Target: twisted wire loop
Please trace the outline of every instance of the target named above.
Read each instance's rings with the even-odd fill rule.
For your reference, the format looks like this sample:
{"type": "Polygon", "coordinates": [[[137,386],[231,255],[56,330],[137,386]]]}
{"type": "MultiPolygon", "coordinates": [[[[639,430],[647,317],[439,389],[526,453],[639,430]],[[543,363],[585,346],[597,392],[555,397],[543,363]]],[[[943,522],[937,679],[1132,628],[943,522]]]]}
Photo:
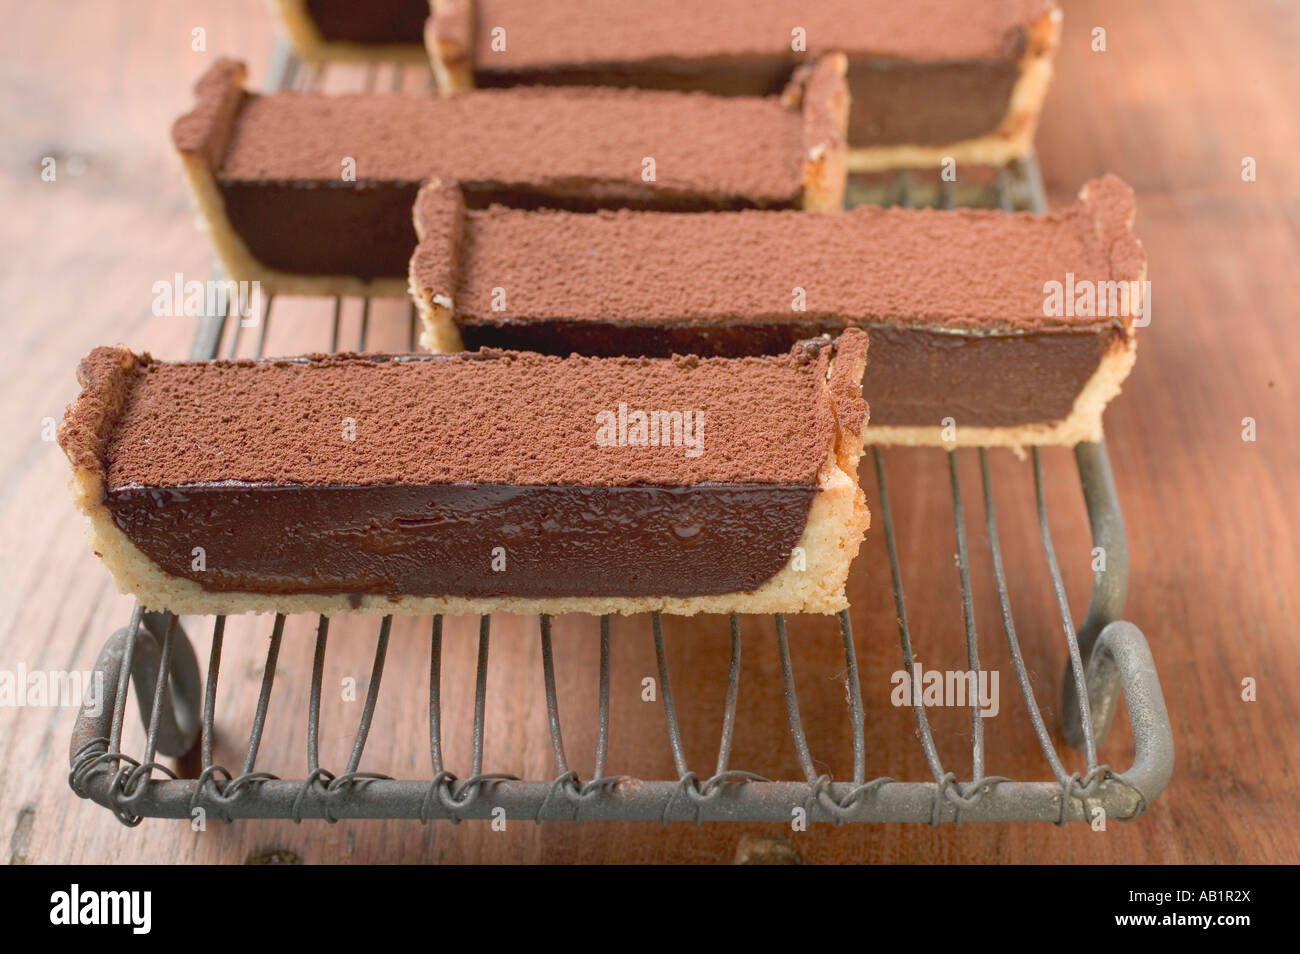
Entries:
{"type": "Polygon", "coordinates": [[[137,798],[144,792],[144,784],[152,780],[152,773],[154,769],[161,771],[171,780],[176,780],[179,776],[164,764],[155,760],[138,765],[129,771],[121,790],[121,798],[126,802],[137,798]]]}
{"type": "Polygon", "coordinates": [[[931,826],[937,824],[937,816],[938,800],[941,795],[954,809],[953,823],[961,825],[961,809],[974,807],[991,791],[1001,783],[1014,781],[1008,777],[997,775],[984,775],[970,782],[959,782],[953,772],[947,772],[936,787],[935,802],[932,806],[931,826]]]}
{"type": "Polygon", "coordinates": [[[90,740],[78,749],[73,759],[69,775],[69,786],[82,798],[90,798],[89,785],[91,778],[98,774],[101,767],[110,763],[114,766],[113,775],[106,792],[114,817],[125,826],[132,827],[139,825],[143,818],[130,812],[123,803],[122,792],[131,771],[140,765],[138,761],[117,750],[110,750],[108,738],[102,736],[90,740]]]}
{"type": "MultiPolygon", "coordinates": [[[[885,784],[897,781],[891,777],[883,776],[852,787],[841,797],[837,799],[830,788],[832,778],[828,775],[822,775],[812,785],[813,795],[818,803],[835,817],[837,824],[852,818],[857,809],[858,803],[869,797],[885,784]]],[[[811,798],[805,805],[811,807],[811,798]]]]}
{"type": "MultiPolygon", "coordinates": [[[[444,769],[436,772],[421,803],[419,818],[422,824],[427,824],[431,818],[429,810],[434,799],[441,798],[441,792],[444,785],[449,785],[455,781],[455,774],[444,769]]],[[[451,823],[457,824],[462,820],[454,813],[450,818],[451,823]]]]}
{"type": "MultiPolygon", "coordinates": [[[[319,793],[323,803],[324,820],[333,825],[338,820],[330,810],[330,803],[344,798],[354,787],[376,780],[393,780],[393,777],[383,773],[364,771],[353,771],[334,776],[326,770],[318,768],[313,774],[317,780],[329,776],[328,782],[323,786],[323,790],[319,793]]],[[[306,793],[305,787],[295,799],[295,811],[298,810],[299,801],[306,793]]]]}
{"type": "Polygon", "coordinates": [[[84,798],[90,797],[88,782],[94,770],[103,764],[125,760],[135,762],[121,752],[109,750],[109,741],[106,737],[100,736],[89,740],[76,750],[73,756],[68,777],[69,785],[78,796],[84,798]]]}
{"type": "Polygon", "coordinates": [[[661,820],[665,824],[669,823],[672,808],[680,796],[684,796],[694,805],[696,825],[701,822],[700,808],[715,801],[724,794],[728,786],[745,784],[749,782],[771,782],[769,778],[750,771],[735,769],[727,769],[713,775],[702,781],[696,772],[688,771],[678,779],[664,809],[661,820]]]}
{"type": "Polygon", "coordinates": [[[100,774],[101,767],[111,763],[114,767],[112,777],[105,792],[114,816],[127,827],[136,827],[144,818],[130,810],[142,794],[155,769],[175,781],[178,775],[163,763],[153,760],[143,763],[119,751],[109,750],[109,740],[103,736],[89,740],[76,751],[69,774],[69,786],[82,798],[90,798],[89,783],[94,776],[100,774]]]}
{"type": "MultiPolygon", "coordinates": [[[[299,825],[302,821],[302,805],[308,795],[314,791],[323,802],[328,796],[328,786],[335,778],[334,774],[328,770],[318,766],[311,770],[302,783],[294,800],[291,816],[294,822],[299,825]]],[[[338,819],[334,818],[326,807],[324,814],[324,820],[331,824],[336,823],[338,819]]]]}
{"type": "Polygon", "coordinates": [[[698,804],[706,804],[713,801],[725,791],[728,785],[742,785],[748,782],[771,782],[769,778],[750,771],[735,769],[729,769],[715,774],[701,783],[697,782],[686,790],[689,797],[698,804]]]}
{"type": "Polygon", "coordinates": [[[607,792],[615,786],[630,777],[619,775],[607,775],[594,778],[586,782],[581,782],[576,771],[571,769],[563,772],[551,782],[534,817],[534,823],[541,823],[546,807],[557,791],[563,793],[566,799],[574,808],[572,821],[577,822],[581,821],[581,809],[583,804],[607,792]]]}
{"type": "Polygon", "coordinates": [[[503,781],[521,781],[519,776],[509,773],[492,773],[480,772],[460,781],[454,773],[444,769],[435,775],[421,804],[419,817],[422,823],[431,820],[430,808],[435,797],[447,810],[453,823],[459,823],[462,819],[459,814],[476,802],[483,788],[503,781]]]}
{"type": "Polygon", "coordinates": [[[624,775],[603,775],[590,780],[580,786],[578,796],[580,800],[586,801],[606,790],[613,788],[632,777],[624,775]]]}
{"type": "Polygon", "coordinates": [[[534,823],[541,824],[542,816],[551,799],[557,791],[563,791],[570,803],[574,805],[573,821],[578,821],[581,798],[579,794],[578,773],[573,768],[562,772],[550,783],[544,796],[534,816],[534,823]]]}
{"type": "MultiPolygon", "coordinates": [[[[661,816],[661,823],[666,826],[670,823],[671,810],[680,795],[689,790],[693,786],[698,788],[698,776],[693,771],[687,770],[678,780],[669,798],[665,804],[661,816]]],[[[698,801],[694,806],[694,820],[697,826],[700,822],[700,807],[698,801]]]]}
{"type": "Polygon", "coordinates": [[[1103,785],[1113,783],[1125,789],[1135,797],[1135,806],[1129,814],[1113,816],[1120,821],[1131,821],[1146,811],[1150,802],[1141,790],[1115,772],[1108,764],[1103,763],[1082,774],[1076,772],[1071,774],[1061,783],[1062,791],[1059,818],[1054,824],[1061,828],[1066,822],[1067,807],[1071,799],[1078,799],[1083,809],[1083,820],[1091,823],[1089,800],[1097,797],[1103,785]]]}
{"type": "Polygon", "coordinates": [[[264,781],[279,780],[278,776],[268,772],[253,771],[242,774],[228,781],[209,796],[213,802],[223,807],[231,805],[248,789],[264,781]]]}
{"type": "Polygon", "coordinates": [[[581,821],[581,808],[583,804],[605,793],[629,777],[620,775],[606,775],[582,782],[576,770],[567,769],[562,772],[550,783],[534,817],[536,824],[541,822],[546,808],[557,792],[562,793],[569,804],[574,807],[572,820],[576,822],[581,821]]]}
{"type": "MultiPolygon", "coordinates": [[[[803,807],[806,818],[811,818],[813,805],[818,799],[818,795],[828,787],[832,780],[830,775],[823,773],[816,778],[808,782],[809,792],[803,803],[803,807]]],[[[836,824],[841,820],[837,815],[836,824]]]]}
{"type": "MultiPolygon", "coordinates": [[[[931,805],[931,812],[928,824],[932,827],[937,827],[939,820],[940,801],[945,798],[949,787],[956,782],[955,772],[947,771],[942,774],[936,782],[931,805]]],[[[954,812],[954,823],[959,824],[959,815],[960,805],[954,812]]]]}
{"type": "MultiPolygon", "coordinates": [[[[135,814],[127,808],[123,794],[126,781],[131,770],[125,765],[119,765],[106,793],[111,803],[114,816],[123,824],[128,827],[134,827],[140,824],[144,816],[135,814]]],[[[136,760],[123,755],[122,760],[132,765],[138,765],[136,760]]]]}
{"type": "Polygon", "coordinates": [[[205,790],[208,785],[212,786],[215,796],[211,799],[214,807],[220,809],[220,818],[227,823],[233,823],[233,817],[225,810],[225,806],[219,801],[223,786],[231,781],[233,777],[226,767],[216,764],[210,764],[202,770],[197,780],[196,788],[189,805],[190,814],[192,818],[196,809],[203,808],[206,812],[206,806],[202,805],[205,790]],[[225,777],[219,781],[216,777],[219,772],[225,777]]]}

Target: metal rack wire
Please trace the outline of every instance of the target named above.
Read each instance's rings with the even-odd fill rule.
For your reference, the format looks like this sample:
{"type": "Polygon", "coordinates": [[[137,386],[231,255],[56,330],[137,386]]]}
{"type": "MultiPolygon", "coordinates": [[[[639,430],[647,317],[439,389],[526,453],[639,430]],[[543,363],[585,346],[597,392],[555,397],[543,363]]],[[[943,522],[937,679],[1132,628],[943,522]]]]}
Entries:
{"type": "MultiPolygon", "coordinates": [[[[773,780],[733,765],[742,651],[739,617],[730,618],[730,655],[721,736],[712,773],[703,777],[691,768],[685,751],[660,615],[649,617],[667,733],[676,779],[646,780],[615,773],[609,764],[611,656],[610,619],[601,618],[595,762],[592,777],[583,780],[568,759],[562,733],[550,618],[538,622],[547,729],[554,771],[550,778],[523,779],[485,766],[486,700],[492,618],[480,618],[469,772],[458,777],[443,758],[443,618],[429,621],[429,774],[419,779],[398,779],[361,769],[388,656],[391,617],[378,618],[371,674],[350,755],[339,773],[322,767],[320,711],[330,620],[318,618],[306,727],[307,772],[302,779],[280,779],[257,768],[286,617],[274,617],[249,741],[238,772],[214,762],[215,703],[227,620],[215,616],[205,678],[178,618],[136,608],[128,624],[111,636],[95,664],[112,696],[100,711],[82,710],[71,743],[70,786],[133,826],[146,817],[188,818],[199,808],[218,818],[342,819],[346,818],[473,819],[503,810],[508,818],[582,820],[788,821],[801,808],[810,822],[1088,821],[1099,807],[1109,819],[1130,819],[1144,811],[1167,784],[1174,764],[1171,725],[1147,642],[1136,626],[1122,620],[1128,571],[1123,519],[1104,444],[1080,444],[1074,452],[1095,543],[1108,553],[1107,568],[1097,573],[1087,614],[1076,631],[1052,540],[1040,454],[1031,453],[1040,539],[1059,610],[1067,657],[1062,714],[1064,737],[1086,757],[1086,771],[1070,773],[1056,749],[1032,687],[1013,619],[987,451],[971,450],[979,459],[986,532],[1003,627],[1017,681],[1053,778],[1028,782],[985,774],[985,744],[978,701],[971,703],[971,774],[965,781],[943,763],[924,704],[913,700],[917,733],[931,779],[919,782],[869,776],[862,688],[850,614],[837,617],[845,664],[853,768],[851,780],[836,780],[818,769],[801,717],[786,618],[773,617],[790,737],[803,779],[773,780]],[[1135,746],[1134,764],[1121,773],[1098,761],[1097,748],[1107,733],[1121,692],[1128,708],[1135,746]],[[123,729],[133,682],[147,738],[139,759],[122,752],[123,729]],[[196,778],[179,778],[160,758],[189,754],[197,744],[201,768],[196,778]]],[[[941,182],[929,187],[929,204],[949,206],[971,202],[1042,212],[1045,199],[1033,161],[1004,168],[974,200],[941,182]]],[[[913,648],[883,450],[871,449],[877,491],[871,500],[886,540],[903,667],[913,674],[913,648]]],[[[964,501],[956,451],[947,453],[968,665],[980,669],[964,501]]],[[[193,343],[192,358],[216,358],[226,336],[230,356],[238,354],[242,324],[225,316],[202,318],[193,343]]],[[[273,87],[314,84],[282,47],[272,67],[273,87]]],[[[883,185],[877,199],[912,205],[923,190],[906,173],[883,185]]],[[[257,355],[262,355],[275,305],[268,297],[258,330],[257,355]]],[[[369,300],[363,300],[358,350],[364,350],[370,323],[369,300]]],[[[340,346],[341,299],[334,299],[331,347],[340,346]]],[[[410,309],[409,345],[415,347],[416,317],[410,309]]],[[[366,86],[378,83],[372,67],[366,86]]]]}

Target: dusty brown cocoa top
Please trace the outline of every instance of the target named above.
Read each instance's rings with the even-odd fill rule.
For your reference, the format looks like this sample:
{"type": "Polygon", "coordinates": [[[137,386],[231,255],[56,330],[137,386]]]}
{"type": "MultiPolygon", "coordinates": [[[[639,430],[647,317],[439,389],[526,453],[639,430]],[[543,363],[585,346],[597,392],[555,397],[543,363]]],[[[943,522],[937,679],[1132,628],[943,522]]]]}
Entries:
{"type": "MultiPolygon", "coordinates": [[[[236,481],[261,483],[366,485],[463,482],[529,485],[680,486],[704,482],[814,485],[825,460],[835,449],[837,411],[827,379],[833,345],[817,343],[797,345],[788,355],[745,359],[565,359],[507,351],[407,357],[336,355],[265,361],[164,363],[117,348],[97,348],[78,369],[84,391],[66,415],[60,442],[75,465],[101,471],[108,489],[236,481]],[[598,413],[618,413],[621,402],[631,410],[703,413],[702,454],[691,458],[679,447],[600,446],[598,413]]],[[[866,413],[860,396],[836,386],[840,420],[866,413]]],[[[855,331],[846,339],[853,361],[860,359],[866,336],[855,331]]]]}
{"type": "MultiPolygon", "coordinates": [[[[839,216],[773,211],[695,214],[614,211],[588,215],[548,211],[525,212],[498,207],[466,213],[453,298],[455,317],[483,321],[519,319],[589,319],[623,323],[771,321],[828,317],[847,323],[872,321],[950,328],[1026,330],[1111,324],[1111,317],[1044,316],[1045,282],[1054,281],[1140,280],[1145,274],[1145,256],[1130,227],[1134,212],[1133,191],[1117,177],[1090,181],[1081,200],[1047,216],[980,210],[916,210],[862,206],[839,216]],[[492,311],[493,288],[506,289],[506,312],[492,311]],[[793,308],[797,288],[804,291],[806,311],[793,308]]],[[[444,264],[450,226],[443,222],[440,238],[416,251],[414,286],[446,295],[444,264]]],[[[419,207],[432,218],[449,207],[426,198],[419,207]]]]}
{"type": "MultiPolygon", "coordinates": [[[[589,0],[460,0],[453,6],[472,10],[474,68],[484,70],[518,70],[560,65],[597,64],[652,60],[692,62],[702,59],[795,56],[791,49],[792,29],[804,28],[808,52],[841,51],[849,55],[932,61],[1016,59],[1021,53],[1026,25],[1055,5],[1051,0],[817,0],[798,4],[783,0],[629,0],[596,4],[589,0]],[[505,50],[493,50],[493,28],[505,29],[505,50]]],[[[454,40],[457,15],[439,17],[438,30],[454,40]]]]}
{"type": "Polygon", "coordinates": [[[199,104],[176,123],[173,134],[178,150],[220,155],[215,174],[223,181],[314,181],[343,183],[344,159],[354,160],[356,180],[420,183],[431,177],[468,182],[561,186],[577,181],[662,191],[746,196],[759,203],[788,202],[801,195],[805,137],[803,113],[768,97],[725,98],[703,94],[597,88],[525,88],[475,91],[454,97],[391,94],[333,95],[286,93],[263,95],[231,92],[243,74],[240,65],[221,60],[198,84],[199,104]],[[238,106],[226,145],[222,125],[232,99],[238,106]],[[646,157],[654,159],[654,181],[643,178],[646,157]]]}

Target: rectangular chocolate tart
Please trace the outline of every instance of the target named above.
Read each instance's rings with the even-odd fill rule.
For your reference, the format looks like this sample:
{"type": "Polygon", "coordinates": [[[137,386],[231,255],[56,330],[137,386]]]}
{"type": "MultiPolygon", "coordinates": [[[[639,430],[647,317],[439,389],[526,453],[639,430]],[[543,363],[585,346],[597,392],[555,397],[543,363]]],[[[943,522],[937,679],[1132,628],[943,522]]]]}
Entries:
{"type": "Polygon", "coordinates": [[[690,215],[619,211],[580,215],[556,211],[467,210],[457,189],[432,184],[420,193],[415,225],[422,238],[411,263],[411,288],[423,321],[422,344],[432,351],[495,347],[596,355],[692,353],[729,356],[780,352],[797,340],[854,326],[866,327],[872,339],[873,371],[863,386],[873,414],[867,439],[873,443],[994,445],[1069,444],[1100,438],[1102,412],[1132,367],[1146,271],[1145,254],[1131,230],[1135,207],[1132,190],[1114,175],[1088,182],[1076,203],[1045,216],[995,211],[860,207],[833,217],[764,210],[690,215]],[[1055,281],[1067,295],[1092,287],[1100,307],[1052,308],[1047,291],[1055,281]]]}
{"type": "Polygon", "coordinates": [[[121,348],[97,348],[78,368],[83,390],[66,415],[58,438],[73,466],[76,501],[89,518],[92,542],[120,587],[149,607],[184,613],[297,612],[469,613],[836,612],[846,607],[845,579],[870,518],[856,476],[867,412],[860,385],[866,360],[867,335],[857,330],[799,343],[784,355],[735,359],[689,357],[608,359],[491,351],[443,356],[311,356],[278,360],[163,363],[121,348]]]}
{"type": "Polygon", "coordinates": [[[844,195],[843,130],[848,107],[841,58],[826,57],[783,98],[722,98],[705,94],[609,89],[540,89],[486,90],[459,97],[388,94],[337,96],[291,93],[259,95],[244,91],[244,66],[228,59],[214,64],[196,86],[197,106],[174,124],[173,136],[205,224],[229,275],[239,281],[261,281],[268,291],[311,294],[405,294],[407,268],[416,240],[410,213],[419,186],[431,178],[458,183],[472,203],[587,210],[612,207],[689,211],[748,208],[840,209],[844,195]]]}
{"type": "Polygon", "coordinates": [[[357,61],[428,62],[422,39],[431,10],[428,0],[271,0],[272,9],[300,59],[313,65],[332,60],[357,61]]]}
{"type": "Polygon", "coordinates": [[[815,0],[803,3],[775,0],[628,0],[594,5],[588,0],[434,0],[426,41],[440,88],[449,93],[477,87],[520,85],[604,85],[664,89],[696,89],[724,95],[761,95],[779,92],[796,68],[810,57],[831,51],[846,54],[852,104],[848,134],[850,171],[904,167],[934,167],[950,156],[958,163],[997,164],[1029,155],[1059,38],[1060,12],[1054,0],[815,0]]]}

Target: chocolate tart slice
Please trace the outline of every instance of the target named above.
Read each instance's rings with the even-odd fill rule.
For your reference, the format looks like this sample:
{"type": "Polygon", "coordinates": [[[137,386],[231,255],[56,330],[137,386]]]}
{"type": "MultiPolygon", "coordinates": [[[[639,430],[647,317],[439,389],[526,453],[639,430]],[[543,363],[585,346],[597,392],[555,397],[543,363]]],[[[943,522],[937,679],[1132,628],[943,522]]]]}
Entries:
{"type": "Polygon", "coordinates": [[[431,10],[428,0],[271,0],[272,9],[300,59],[313,65],[332,60],[355,61],[428,62],[422,36],[431,10]]]}
{"type": "Polygon", "coordinates": [[[870,518],[856,476],[867,412],[860,386],[866,359],[866,334],[855,332],[800,343],[784,355],[748,358],[605,359],[491,351],[444,356],[322,356],[242,362],[163,363],[121,348],[97,348],[79,366],[82,393],[67,411],[59,439],[74,468],[76,499],[90,521],[92,543],[120,586],[147,606],[183,613],[312,612],[454,613],[835,612],[846,607],[845,579],[870,518]]]}
{"type": "Polygon", "coordinates": [[[867,440],[875,443],[1004,445],[1069,444],[1100,438],[1103,409],[1118,392],[1135,359],[1135,327],[1144,324],[1146,257],[1131,229],[1135,208],[1132,190],[1115,176],[1089,181],[1076,203],[1045,216],[995,211],[860,207],[833,217],[771,211],[686,215],[623,211],[578,215],[555,211],[467,210],[456,189],[430,184],[416,205],[416,228],[423,238],[411,261],[411,287],[422,318],[424,347],[438,351],[485,347],[527,349],[550,353],[665,355],[675,352],[730,356],[781,352],[797,340],[854,326],[866,327],[872,339],[873,371],[863,386],[873,414],[867,440]],[[1048,293],[1059,283],[1060,301],[1048,293]]]}
{"type": "Polygon", "coordinates": [[[840,209],[844,195],[843,130],[847,107],[842,60],[829,56],[783,100],[617,89],[537,89],[487,90],[460,97],[388,94],[337,96],[291,93],[259,95],[244,91],[244,66],[228,59],[215,64],[196,85],[198,105],[174,124],[173,137],[206,226],[231,279],[262,282],[268,291],[311,294],[405,294],[408,262],[416,241],[410,214],[419,186],[432,177],[459,184],[472,204],[500,202],[523,207],[561,207],[583,211],[612,207],[689,211],[748,208],[840,209]]]}
{"type": "Polygon", "coordinates": [[[806,3],[772,0],[627,0],[595,6],[582,0],[433,0],[434,15],[425,37],[440,88],[449,93],[477,87],[531,85],[603,85],[666,89],[696,89],[724,95],[761,95],[779,92],[794,70],[812,56],[832,51],[846,54],[852,107],[849,119],[849,168],[853,171],[938,166],[949,156],[958,163],[998,164],[1029,155],[1061,28],[1055,0],[818,0],[806,3]]]}

